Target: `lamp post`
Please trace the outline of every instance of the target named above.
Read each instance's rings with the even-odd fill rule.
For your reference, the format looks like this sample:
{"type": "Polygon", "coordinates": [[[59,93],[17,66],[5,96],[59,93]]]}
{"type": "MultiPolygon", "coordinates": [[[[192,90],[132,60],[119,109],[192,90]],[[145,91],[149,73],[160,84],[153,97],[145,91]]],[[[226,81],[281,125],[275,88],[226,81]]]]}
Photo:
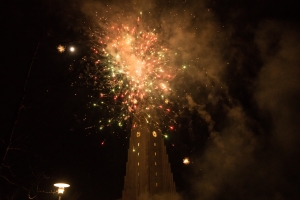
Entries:
{"type": "Polygon", "coordinates": [[[64,188],[69,187],[70,187],[70,185],[65,183],[55,183],[54,186],[57,187],[58,187],[59,200],[61,200],[61,195],[63,194],[64,190],[64,188]]]}

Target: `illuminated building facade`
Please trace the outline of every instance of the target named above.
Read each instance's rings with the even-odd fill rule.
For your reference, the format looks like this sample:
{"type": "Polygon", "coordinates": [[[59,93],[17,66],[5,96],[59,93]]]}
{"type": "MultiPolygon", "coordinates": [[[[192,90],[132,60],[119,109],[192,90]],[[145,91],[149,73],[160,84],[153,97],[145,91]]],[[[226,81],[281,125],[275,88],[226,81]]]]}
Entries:
{"type": "Polygon", "coordinates": [[[122,198],[124,200],[151,199],[156,195],[176,194],[175,185],[168,160],[168,156],[166,152],[166,148],[160,131],[152,127],[146,122],[140,122],[135,124],[131,131],[128,154],[128,161],[126,167],[126,173],[124,181],[124,188],[122,198]]]}

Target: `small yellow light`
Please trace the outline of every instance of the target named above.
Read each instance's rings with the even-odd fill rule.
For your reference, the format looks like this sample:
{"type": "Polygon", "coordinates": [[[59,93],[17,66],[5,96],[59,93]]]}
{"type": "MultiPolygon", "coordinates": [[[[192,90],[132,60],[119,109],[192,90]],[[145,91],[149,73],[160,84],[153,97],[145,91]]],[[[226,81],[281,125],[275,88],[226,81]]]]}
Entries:
{"type": "Polygon", "coordinates": [[[63,194],[64,190],[64,188],[59,188],[58,191],[59,194],[63,194]]]}
{"type": "Polygon", "coordinates": [[[189,157],[188,159],[187,157],[183,159],[183,164],[187,165],[191,163],[190,162],[189,157]]]}
{"type": "Polygon", "coordinates": [[[70,185],[65,183],[57,183],[53,185],[56,187],[58,187],[58,194],[63,194],[64,192],[64,188],[69,187],[70,187],[70,185]]]}
{"type": "Polygon", "coordinates": [[[61,53],[63,53],[65,51],[65,47],[61,45],[60,44],[57,48],[57,50],[61,53]]]}

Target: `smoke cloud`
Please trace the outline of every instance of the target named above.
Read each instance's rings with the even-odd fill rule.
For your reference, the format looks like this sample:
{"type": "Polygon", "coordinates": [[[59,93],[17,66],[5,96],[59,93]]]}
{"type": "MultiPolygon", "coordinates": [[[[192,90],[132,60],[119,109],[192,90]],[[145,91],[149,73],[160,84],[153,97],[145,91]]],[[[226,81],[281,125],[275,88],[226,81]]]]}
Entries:
{"type": "MultiPolygon", "coordinates": [[[[298,133],[300,129],[298,120],[300,93],[299,66],[300,62],[298,54],[299,50],[299,31],[295,28],[295,24],[290,24],[273,20],[266,20],[259,23],[258,29],[253,32],[255,36],[254,45],[259,49],[256,59],[261,58],[262,65],[255,71],[256,75],[245,86],[253,98],[249,100],[252,108],[247,107],[237,95],[227,92],[222,92],[231,102],[222,101],[222,106],[226,113],[223,119],[225,125],[218,131],[214,130],[215,124],[212,110],[207,109],[206,102],[197,103],[189,94],[186,98],[190,109],[196,109],[209,126],[210,136],[203,156],[195,157],[197,163],[194,168],[196,174],[201,169],[201,176],[197,179],[192,179],[196,199],[299,199],[299,193],[297,189],[299,185],[299,150],[297,146],[300,138],[298,133]]],[[[225,83],[230,77],[215,76],[212,78],[229,90],[233,91],[230,84],[225,83]]],[[[237,59],[236,71],[240,72],[244,69],[243,63],[249,55],[245,54],[237,59]]],[[[214,99],[220,99],[221,93],[216,93],[212,91],[209,95],[214,99]]],[[[222,73],[219,68],[215,68],[211,65],[212,71],[222,73]]],[[[235,49],[228,49],[230,55],[235,55],[235,49]]],[[[227,41],[223,41],[222,45],[226,45],[227,41]]],[[[221,54],[214,58],[222,58],[221,54]]],[[[212,47],[207,51],[213,51],[212,47]]],[[[229,70],[224,67],[224,71],[229,70]]]]}

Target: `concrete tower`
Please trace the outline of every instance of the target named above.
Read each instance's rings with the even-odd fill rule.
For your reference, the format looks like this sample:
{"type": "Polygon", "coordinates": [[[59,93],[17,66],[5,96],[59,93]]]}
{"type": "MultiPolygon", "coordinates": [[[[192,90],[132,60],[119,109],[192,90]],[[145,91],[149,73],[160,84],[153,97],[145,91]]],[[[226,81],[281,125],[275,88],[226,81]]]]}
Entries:
{"type": "Polygon", "coordinates": [[[145,121],[136,121],[134,121],[129,144],[128,157],[128,161],[126,167],[126,173],[124,181],[124,188],[122,198],[124,200],[144,200],[153,199],[157,196],[163,195],[164,196],[171,196],[176,194],[173,178],[168,160],[168,157],[161,132],[157,129],[156,129],[145,121]]]}

